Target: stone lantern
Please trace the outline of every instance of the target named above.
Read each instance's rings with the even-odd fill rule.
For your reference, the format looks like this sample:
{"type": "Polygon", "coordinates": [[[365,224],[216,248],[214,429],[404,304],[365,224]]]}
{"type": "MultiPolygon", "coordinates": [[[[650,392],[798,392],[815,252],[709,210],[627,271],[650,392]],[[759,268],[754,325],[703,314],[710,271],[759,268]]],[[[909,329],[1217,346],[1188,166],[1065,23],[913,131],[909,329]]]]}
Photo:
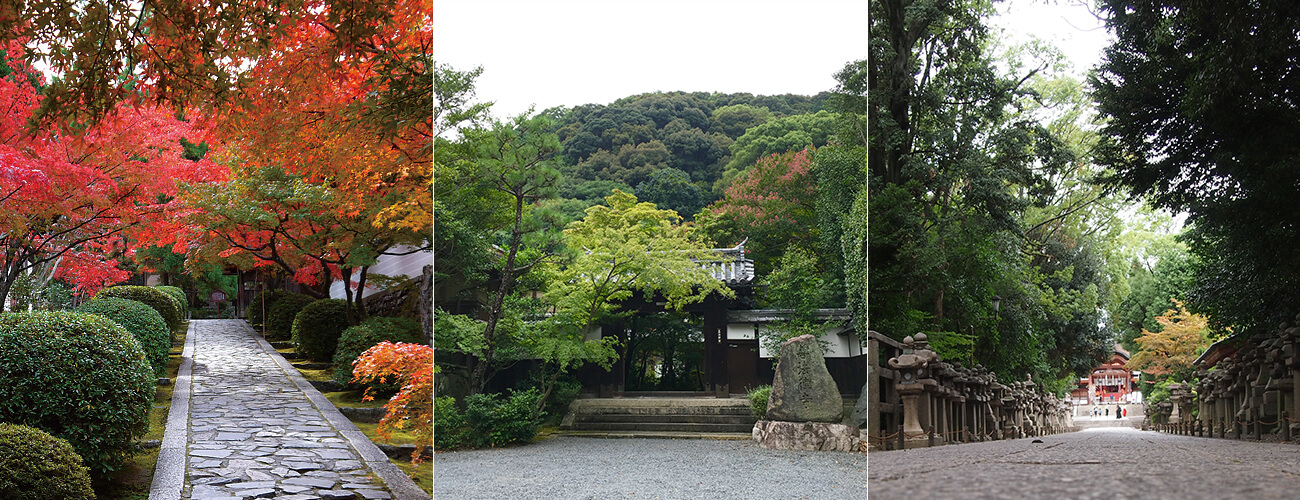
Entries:
{"type": "Polygon", "coordinates": [[[922,427],[922,411],[926,412],[928,421],[928,401],[921,401],[922,396],[927,396],[926,391],[936,386],[937,382],[930,377],[930,364],[938,360],[938,355],[929,349],[925,334],[919,332],[915,337],[909,336],[904,338],[902,354],[888,361],[889,366],[897,372],[895,388],[902,400],[904,416],[903,428],[905,449],[926,446],[928,442],[927,429],[922,427]]]}

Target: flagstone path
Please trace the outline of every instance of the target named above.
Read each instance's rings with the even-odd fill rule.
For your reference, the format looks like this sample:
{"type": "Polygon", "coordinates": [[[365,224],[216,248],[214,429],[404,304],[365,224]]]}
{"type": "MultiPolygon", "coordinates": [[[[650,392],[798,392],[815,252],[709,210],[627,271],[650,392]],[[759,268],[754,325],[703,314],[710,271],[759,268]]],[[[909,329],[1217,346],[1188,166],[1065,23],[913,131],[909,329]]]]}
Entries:
{"type": "Polygon", "coordinates": [[[192,320],[184,356],[190,365],[188,380],[182,365],[150,500],[174,499],[217,500],[271,498],[290,500],[342,499],[419,499],[428,497],[307,381],[241,320],[192,320]]]}

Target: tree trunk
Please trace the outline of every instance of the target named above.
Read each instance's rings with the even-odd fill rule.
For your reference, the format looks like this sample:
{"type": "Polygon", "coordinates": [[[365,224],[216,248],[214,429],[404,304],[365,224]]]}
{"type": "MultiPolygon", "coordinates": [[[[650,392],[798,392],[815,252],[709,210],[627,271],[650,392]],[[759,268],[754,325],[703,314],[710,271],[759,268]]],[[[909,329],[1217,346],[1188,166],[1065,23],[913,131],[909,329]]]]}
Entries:
{"type": "Polygon", "coordinates": [[[486,382],[487,370],[495,355],[495,346],[494,342],[495,330],[502,313],[504,299],[512,289],[513,273],[515,261],[522,237],[522,219],[524,196],[516,193],[515,200],[515,218],[509,247],[505,264],[502,269],[499,286],[496,294],[492,300],[484,332],[485,348],[471,375],[469,388],[472,393],[481,393],[486,382]]]}
{"type": "Polygon", "coordinates": [[[433,295],[433,265],[425,265],[422,270],[421,282],[419,288],[419,298],[417,304],[417,313],[421,323],[426,341],[426,344],[433,345],[433,315],[432,311],[433,295]]]}

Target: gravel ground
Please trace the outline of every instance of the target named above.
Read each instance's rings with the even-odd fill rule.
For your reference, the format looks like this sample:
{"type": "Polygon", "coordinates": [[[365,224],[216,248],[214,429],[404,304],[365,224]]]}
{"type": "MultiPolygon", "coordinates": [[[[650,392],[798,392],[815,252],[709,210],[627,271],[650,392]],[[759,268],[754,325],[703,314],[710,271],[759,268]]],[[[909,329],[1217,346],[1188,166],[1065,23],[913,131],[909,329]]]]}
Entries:
{"type": "Polygon", "coordinates": [[[795,499],[849,499],[866,497],[867,455],[862,453],[777,451],[764,449],[749,441],[646,439],[604,439],[561,436],[538,443],[512,448],[439,453],[434,456],[434,497],[440,499],[725,499],[768,498],[795,499]]]}
{"type": "Polygon", "coordinates": [[[1057,498],[1114,500],[1131,499],[1265,499],[1300,498],[1300,445],[1192,437],[1123,428],[1098,428],[1040,438],[1042,443],[1027,439],[872,453],[868,479],[871,499],[920,498],[1057,498]]]}

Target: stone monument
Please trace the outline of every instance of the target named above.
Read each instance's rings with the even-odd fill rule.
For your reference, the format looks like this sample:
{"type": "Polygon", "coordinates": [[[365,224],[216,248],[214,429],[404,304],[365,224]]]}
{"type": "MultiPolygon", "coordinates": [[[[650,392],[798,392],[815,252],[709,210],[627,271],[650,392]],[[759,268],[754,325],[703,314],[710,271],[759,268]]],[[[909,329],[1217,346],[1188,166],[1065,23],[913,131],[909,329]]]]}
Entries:
{"type": "Polygon", "coordinates": [[[812,335],[803,335],[786,341],[782,345],[765,420],[756,423],[751,434],[761,447],[772,449],[838,451],[856,451],[859,446],[859,432],[857,428],[841,424],[843,408],[842,398],[833,379],[826,368],[820,345],[812,335]]]}

